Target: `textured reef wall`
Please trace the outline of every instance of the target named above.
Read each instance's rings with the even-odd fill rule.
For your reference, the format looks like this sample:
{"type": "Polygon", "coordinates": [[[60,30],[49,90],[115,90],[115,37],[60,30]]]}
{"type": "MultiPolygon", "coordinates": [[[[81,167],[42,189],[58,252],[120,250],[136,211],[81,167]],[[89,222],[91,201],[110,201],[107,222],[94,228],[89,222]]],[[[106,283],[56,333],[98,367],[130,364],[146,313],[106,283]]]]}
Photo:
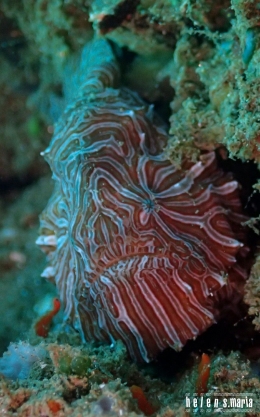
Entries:
{"type": "MultiPolygon", "coordinates": [[[[226,0],[120,0],[26,0],[12,1],[2,0],[0,4],[0,83],[1,87],[0,142],[0,301],[1,324],[0,328],[1,352],[8,350],[0,361],[0,402],[4,415],[93,416],[101,415],[122,416],[153,415],[168,417],[194,415],[193,411],[185,411],[183,399],[186,392],[196,392],[199,381],[209,393],[237,392],[259,393],[260,327],[260,265],[258,249],[260,133],[259,82],[260,40],[260,9],[258,0],[226,0]],[[143,366],[132,363],[120,341],[109,347],[91,343],[84,346],[76,333],[62,322],[62,311],[54,317],[51,311],[56,288],[40,277],[45,265],[44,255],[34,246],[39,226],[38,218],[53,191],[49,168],[40,155],[48,146],[58,120],[73,95],[68,75],[76,71],[81,49],[94,37],[103,37],[109,41],[121,75],[120,83],[113,87],[127,88],[137,93],[140,99],[122,97],[135,107],[152,105],[168,138],[163,144],[163,157],[177,168],[182,167],[187,158],[197,165],[203,152],[215,151],[220,168],[233,174],[240,184],[241,201],[247,218],[249,255],[245,264],[241,259],[241,267],[251,271],[245,287],[244,301],[230,315],[230,321],[223,319],[196,340],[188,343],[181,353],[167,351],[151,364],[143,366]],[[211,356],[211,371],[208,381],[197,368],[203,351],[211,356]],[[11,382],[17,378],[21,379],[19,383],[11,382]]],[[[259,415],[260,409],[254,410],[246,416],[259,415]]],[[[163,347],[171,344],[164,340],[163,347]]],[[[102,334],[101,340],[108,338],[102,334]]]]}

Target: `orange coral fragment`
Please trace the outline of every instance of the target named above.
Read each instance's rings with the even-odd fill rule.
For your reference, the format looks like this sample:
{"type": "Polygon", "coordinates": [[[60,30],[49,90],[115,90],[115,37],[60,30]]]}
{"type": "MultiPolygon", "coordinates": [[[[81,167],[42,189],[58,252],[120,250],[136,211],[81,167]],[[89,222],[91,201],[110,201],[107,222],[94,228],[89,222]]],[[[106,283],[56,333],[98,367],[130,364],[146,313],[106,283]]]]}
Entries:
{"type": "Polygon", "coordinates": [[[153,415],[152,414],[156,411],[154,407],[150,404],[141,388],[135,385],[134,385],[130,387],[130,390],[132,394],[133,398],[137,400],[138,406],[140,410],[141,411],[147,416],[153,415]]]}
{"type": "Polygon", "coordinates": [[[53,309],[40,318],[35,325],[35,331],[38,336],[45,338],[48,336],[49,330],[53,317],[59,312],[61,304],[59,299],[55,298],[53,301],[53,309]]]}
{"type": "Polygon", "coordinates": [[[48,406],[50,410],[52,413],[56,413],[62,409],[62,408],[61,404],[58,401],[51,399],[47,401],[48,406]]]}
{"type": "Polygon", "coordinates": [[[196,386],[197,394],[200,395],[207,392],[208,391],[207,387],[208,381],[210,374],[210,357],[206,354],[203,353],[201,359],[198,369],[198,373],[199,373],[196,386]]]}

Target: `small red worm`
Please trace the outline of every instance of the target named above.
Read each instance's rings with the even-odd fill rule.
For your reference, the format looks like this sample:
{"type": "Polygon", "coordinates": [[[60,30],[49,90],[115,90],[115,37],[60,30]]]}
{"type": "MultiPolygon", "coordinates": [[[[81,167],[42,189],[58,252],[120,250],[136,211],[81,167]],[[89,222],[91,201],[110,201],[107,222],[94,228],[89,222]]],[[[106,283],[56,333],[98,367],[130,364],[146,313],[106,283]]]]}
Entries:
{"type": "Polygon", "coordinates": [[[35,331],[38,336],[45,338],[48,336],[49,331],[51,323],[52,320],[55,315],[59,312],[61,304],[59,299],[55,298],[53,301],[53,309],[40,318],[35,325],[35,331]]]}
{"type": "Polygon", "coordinates": [[[196,386],[198,396],[199,395],[203,394],[201,393],[205,393],[208,391],[207,387],[208,381],[210,374],[210,357],[206,354],[203,353],[201,359],[198,369],[198,373],[199,373],[196,386]]]}
{"type": "Polygon", "coordinates": [[[156,411],[147,399],[143,391],[139,386],[134,385],[130,387],[130,390],[132,394],[133,398],[137,400],[138,406],[140,410],[141,411],[147,416],[153,415],[152,414],[156,411]]]}

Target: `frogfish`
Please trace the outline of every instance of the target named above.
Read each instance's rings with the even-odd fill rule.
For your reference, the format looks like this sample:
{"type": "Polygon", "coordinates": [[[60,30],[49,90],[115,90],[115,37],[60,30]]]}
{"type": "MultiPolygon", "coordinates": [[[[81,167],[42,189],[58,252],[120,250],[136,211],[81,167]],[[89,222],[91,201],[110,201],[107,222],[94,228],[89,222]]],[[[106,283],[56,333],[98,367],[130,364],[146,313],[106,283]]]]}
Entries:
{"type": "Polygon", "coordinates": [[[117,340],[122,340],[133,360],[149,362],[168,346],[179,351],[188,340],[195,338],[218,320],[226,306],[240,300],[247,272],[242,263],[245,252],[245,233],[240,225],[244,217],[239,196],[239,184],[218,166],[214,152],[204,152],[198,162],[184,161],[180,168],[166,158],[164,151],[168,139],[166,127],[150,105],[145,102],[134,92],[120,85],[119,68],[110,45],[104,38],[90,42],[84,47],[78,64],[65,82],[65,109],[55,125],[54,134],[49,146],[43,153],[52,171],[55,190],[40,218],[40,232],[37,243],[47,255],[48,265],[41,275],[55,283],[64,309],[64,318],[81,334],[83,341],[95,341],[113,343],[117,340]]]}

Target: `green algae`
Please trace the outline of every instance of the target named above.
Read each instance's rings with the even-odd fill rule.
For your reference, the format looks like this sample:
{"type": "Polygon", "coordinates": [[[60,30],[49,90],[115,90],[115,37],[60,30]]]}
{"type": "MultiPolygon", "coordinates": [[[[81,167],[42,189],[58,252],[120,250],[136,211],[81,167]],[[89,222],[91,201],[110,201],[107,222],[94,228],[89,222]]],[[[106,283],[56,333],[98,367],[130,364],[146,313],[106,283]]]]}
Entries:
{"type": "Polygon", "coordinates": [[[33,116],[28,120],[27,125],[28,134],[33,137],[38,137],[40,134],[41,124],[39,118],[36,117],[38,116],[33,116]]]}
{"type": "Polygon", "coordinates": [[[87,356],[81,356],[74,357],[71,362],[71,371],[72,373],[77,375],[82,376],[87,374],[91,366],[91,359],[87,356]]]}
{"type": "Polygon", "coordinates": [[[76,374],[74,375],[82,376],[87,375],[89,370],[91,367],[91,362],[90,358],[86,355],[80,354],[73,357],[68,352],[64,352],[59,356],[58,360],[58,364],[57,367],[58,372],[63,373],[67,375],[76,374]]]}
{"type": "Polygon", "coordinates": [[[59,372],[64,373],[68,375],[70,374],[72,370],[71,367],[72,358],[68,353],[64,353],[60,355],[58,361],[58,366],[57,368],[59,372]]]}

